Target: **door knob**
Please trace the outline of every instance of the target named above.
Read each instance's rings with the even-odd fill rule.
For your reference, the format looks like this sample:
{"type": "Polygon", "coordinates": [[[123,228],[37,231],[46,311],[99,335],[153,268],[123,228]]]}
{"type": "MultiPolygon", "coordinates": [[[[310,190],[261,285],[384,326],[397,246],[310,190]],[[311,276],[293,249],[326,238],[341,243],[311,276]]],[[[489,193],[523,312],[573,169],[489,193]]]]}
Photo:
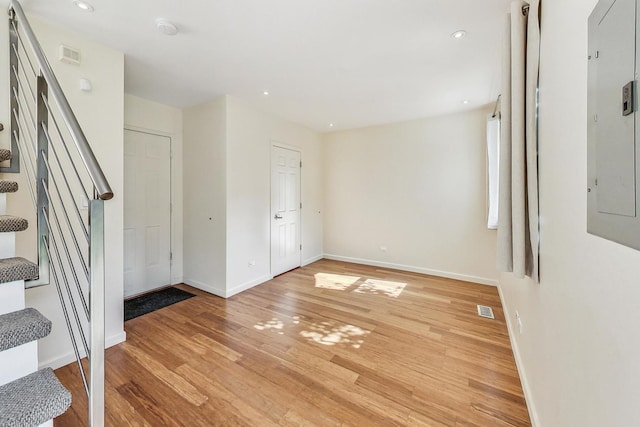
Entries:
{"type": "Polygon", "coordinates": [[[274,217],[274,219],[281,219],[283,218],[280,214],[276,213],[274,217]]]}

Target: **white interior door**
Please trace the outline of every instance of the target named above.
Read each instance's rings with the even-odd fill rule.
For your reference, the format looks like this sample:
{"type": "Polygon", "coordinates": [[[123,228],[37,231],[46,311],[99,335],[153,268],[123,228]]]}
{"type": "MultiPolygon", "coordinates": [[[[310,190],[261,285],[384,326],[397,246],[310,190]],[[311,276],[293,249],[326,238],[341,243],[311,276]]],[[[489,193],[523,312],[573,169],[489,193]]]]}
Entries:
{"type": "Polygon", "coordinates": [[[171,278],[170,254],[171,250],[170,175],[170,137],[129,130],[125,130],[124,147],[124,263],[124,289],[125,297],[146,292],[170,284],[171,278]]]}
{"type": "Polygon", "coordinates": [[[271,156],[272,165],[271,170],[271,274],[274,276],[301,266],[300,225],[300,182],[301,156],[299,151],[273,146],[271,156]]]}

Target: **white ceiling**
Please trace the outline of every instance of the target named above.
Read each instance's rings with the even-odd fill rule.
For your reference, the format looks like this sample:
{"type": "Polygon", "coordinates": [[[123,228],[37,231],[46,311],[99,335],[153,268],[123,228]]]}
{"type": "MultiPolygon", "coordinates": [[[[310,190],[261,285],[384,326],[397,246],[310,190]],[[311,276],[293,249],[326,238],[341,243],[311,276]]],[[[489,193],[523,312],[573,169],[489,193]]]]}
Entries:
{"type": "Polygon", "coordinates": [[[473,109],[493,102],[499,91],[503,25],[509,0],[87,0],[96,9],[93,13],[82,12],[69,0],[23,0],[26,11],[126,53],[125,82],[127,93],[181,108],[208,101],[219,95],[228,94],[250,101],[260,108],[322,132],[405,120],[473,109]],[[181,33],[172,37],[160,34],[155,27],[155,20],[161,17],[176,23],[181,33]],[[468,36],[460,40],[451,39],[450,34],[459,29],[467,30],[468,36]]]}

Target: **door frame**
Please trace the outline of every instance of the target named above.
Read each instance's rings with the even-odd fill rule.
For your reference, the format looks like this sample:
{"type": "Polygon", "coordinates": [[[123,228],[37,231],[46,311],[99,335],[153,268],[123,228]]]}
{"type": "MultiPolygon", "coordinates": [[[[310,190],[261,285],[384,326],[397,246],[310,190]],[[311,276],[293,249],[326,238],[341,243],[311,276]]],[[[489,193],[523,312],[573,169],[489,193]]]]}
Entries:
{"type": "MultiPolygon", "coordinates": [[[[274,147],[285,149],[298,152],[300,155],[300,161],[303,162],[303,151],[301,147],[291,145],[272,139],[269,148],[269,226],[269,269],[271,277],[274,277],[272,265],[272,254],[271,245],[273,241],[271,220],[272,186],[272,153],[274,147]]],[[[303,196],[303,180],[302,167],[300,167],[299,182],[299,198],[300,202],[304,207],[303,196]]],[[[300,231],[299,235],[300,239],[300,244],[304,248],[303,237],[303,219],[302,208],[299,208],[300,213],[299,218],[300,231]]],[[[303,251],[299,250],[299,267],[303,267],[303,251]]]]}
{"type": "MultiPolygon", "coordinates": [[[[173,190],[174,178],[173,155],[174,151],[174,142],[175,134],[165,132],[147,128],[124,124],[123,133],[126,131],[136,132],[154,136],[165,137],[169,139],[169,151],[170,155],[169,162],[169,178],[170,182],[169,187],[169,198],[170,202],[169,215],[169,240],[170,250],[169,275],[169,283],[167,286],[173,286],[173,271],[174,238],[174,217],[173,213],[174,199],[174,194],[173,190]]],[[[127,296],[125,299],[127,299],[155,291],[153,290],[127,296]]],[[[123,191],[127,191],[124,185],[124,172],[123,174],[123,191]]]]}

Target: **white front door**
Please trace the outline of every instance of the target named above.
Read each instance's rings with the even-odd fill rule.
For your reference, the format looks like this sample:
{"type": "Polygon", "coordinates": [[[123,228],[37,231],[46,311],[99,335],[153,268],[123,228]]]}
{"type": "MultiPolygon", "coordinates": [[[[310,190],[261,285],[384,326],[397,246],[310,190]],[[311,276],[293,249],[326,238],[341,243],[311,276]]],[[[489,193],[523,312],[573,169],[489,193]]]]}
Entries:
{"type": "Polygon", "coordinates": [[[274,276],[301,266],[300,225],[300,179],[301,155],[299,151],[273,146],[271,156],[271,274],[274,276]]]}
{"type": "Polygon", "coordinates": [[[171,280],[170,261],[171,234],[170,191],[171,184],[170,175],[170,138],[137,131],[125,130],[124,147],[124,289],[125,297],[146,292],[170,284],[171,280]]]}

